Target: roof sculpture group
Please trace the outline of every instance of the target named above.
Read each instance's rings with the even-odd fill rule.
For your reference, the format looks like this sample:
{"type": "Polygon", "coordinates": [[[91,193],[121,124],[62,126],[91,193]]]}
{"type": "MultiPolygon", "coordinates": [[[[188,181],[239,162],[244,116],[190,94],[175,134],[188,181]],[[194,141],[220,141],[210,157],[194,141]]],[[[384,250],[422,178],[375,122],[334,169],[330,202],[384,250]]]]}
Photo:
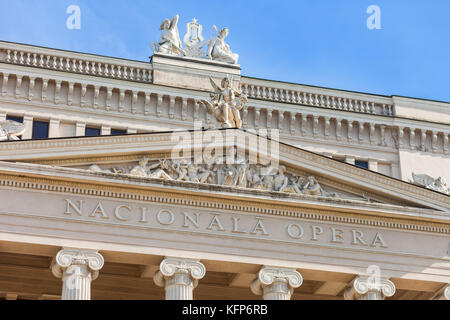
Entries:
{"type": "Polygon", "coordinates": [[[202,27],[195,18],[191,22],[187,23],[187,32],[183,39],[186,48],[183,48],[179,34],[178,25],[179,15],[175,15],[172,19],[165,19],[160,26],[161,34],[158,43],[152,42],[150,45],[154,52],[164,54],[176,56],[183,56],[195,58],[203,58],[231,64],[237,64],[239,55],[232,52],[225,40],[229,33],[229,29],[225,27],[218,31],[215,25],[213,26],[216,36],[205,42],[202,33],[202,27]],[[202,49],[206,44],[206,53],[202,49]]]}

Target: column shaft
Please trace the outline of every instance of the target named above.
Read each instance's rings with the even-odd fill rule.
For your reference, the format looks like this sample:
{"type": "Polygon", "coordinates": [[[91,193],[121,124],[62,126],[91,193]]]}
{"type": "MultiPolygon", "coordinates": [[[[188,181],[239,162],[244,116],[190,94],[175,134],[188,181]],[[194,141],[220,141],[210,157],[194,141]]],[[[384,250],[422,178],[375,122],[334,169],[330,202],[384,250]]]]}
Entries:
{"type": "Polygon", "coordinates": [[[91,283],[92,279],[91,274],[86,265],[72,265],[64,271],[63,279],[62,300],[91,300],[91,283]]]}
{"type": "Polygon", "coordinates": [[[193,300],[193,295],[194,283],[189,274],[187,273],[181,272],[175,274],[171,277],[166,280],[165,288],[166,294],[166,300],[193,300]]]}

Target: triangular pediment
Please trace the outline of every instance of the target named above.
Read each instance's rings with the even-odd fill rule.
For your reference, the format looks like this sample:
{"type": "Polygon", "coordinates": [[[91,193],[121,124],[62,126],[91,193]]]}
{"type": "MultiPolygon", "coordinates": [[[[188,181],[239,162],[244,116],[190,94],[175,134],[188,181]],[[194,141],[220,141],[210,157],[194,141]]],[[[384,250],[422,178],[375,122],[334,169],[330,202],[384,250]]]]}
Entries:
{"type": "Polygon", "coordinates": [[[36,174],[45,172],[60,177],[72,177],[78,181],[83,179],[109,181],[114,184],[131,183],[168,188],[184,188],[190,192],[210,192],[301,203],[354,207],[388,208],[399,207],[405,210],[414,209],[449,212],[450,197],[445,195],[345,163],[244,131],[235,129],[222,130],[171,132],[115,136],[88,137],[9,142],[0,144],[0,170],[12,171],[11,166],[21,166],[23,171],[36,174]]]}

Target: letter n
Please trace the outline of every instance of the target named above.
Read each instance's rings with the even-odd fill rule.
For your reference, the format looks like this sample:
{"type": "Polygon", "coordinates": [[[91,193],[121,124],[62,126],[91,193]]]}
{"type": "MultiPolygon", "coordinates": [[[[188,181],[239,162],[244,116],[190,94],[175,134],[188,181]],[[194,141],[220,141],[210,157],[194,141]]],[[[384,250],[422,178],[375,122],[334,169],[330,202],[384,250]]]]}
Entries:
{"type": "Polygon", "coordinates": [[[69,215],[73,214],[72,213],[70,209],[72,208],[78,215],[82,216],[82,212],[83,200],[77,200],[78,204],[78,206],[73,202],[69,199],[65,199],[66,203],[66,212],[65,210],[64,214],[69,215]]]}

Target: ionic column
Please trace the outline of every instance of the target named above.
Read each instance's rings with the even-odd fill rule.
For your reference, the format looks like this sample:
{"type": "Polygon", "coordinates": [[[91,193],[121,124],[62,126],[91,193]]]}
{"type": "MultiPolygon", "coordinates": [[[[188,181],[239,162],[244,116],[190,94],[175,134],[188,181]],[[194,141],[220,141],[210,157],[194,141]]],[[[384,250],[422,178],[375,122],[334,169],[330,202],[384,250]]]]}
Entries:
{"type": "Polygon", "coordinates": [[[158,270],[153,278],[156,285],[165,288],[165,300],[193,300],[193,289],[197,287],[198,281],[203,278],[206,272],[206,267],[200,262],[201,261],[167,257],[161,262],[159,272],[158,270]]]}
{"type": "Polygon", "coordinates": [[[251,291],[257,295],[263,295],[263,300],[290,300],[294,288],[300,287],[303,281],[301,274],[294,269],[264,266],[258,273],[258,278],[253,281],[251,285],[251,291]]]}
{"type": "Polygon", "coordinates": [[[52,272],[57,278],[62,278],[63,284],[61,300],[90,300],[91,296],[91,281],[97,279],[99,271],[104,266],[104,260],[101,254],[96,251],[92,250],[64,248],[56,254],[55,262],[52,267],[52,272]]]}
{"type": "Polygon", "coordinates": [[[442,293],[435,297],[433,300],[450,300],[450,285],[447,285],[447,286],[442,293]]]}
{"type": "Polygon", "coordinates": [[[344,293],[344,298],[347,300],[383,300],[387,297],[393,296],[395,292],[395,285],[389,280],[376,277],[372,276],[358,276],[353,282],[351,287],[347,289],[344,293]]]}

